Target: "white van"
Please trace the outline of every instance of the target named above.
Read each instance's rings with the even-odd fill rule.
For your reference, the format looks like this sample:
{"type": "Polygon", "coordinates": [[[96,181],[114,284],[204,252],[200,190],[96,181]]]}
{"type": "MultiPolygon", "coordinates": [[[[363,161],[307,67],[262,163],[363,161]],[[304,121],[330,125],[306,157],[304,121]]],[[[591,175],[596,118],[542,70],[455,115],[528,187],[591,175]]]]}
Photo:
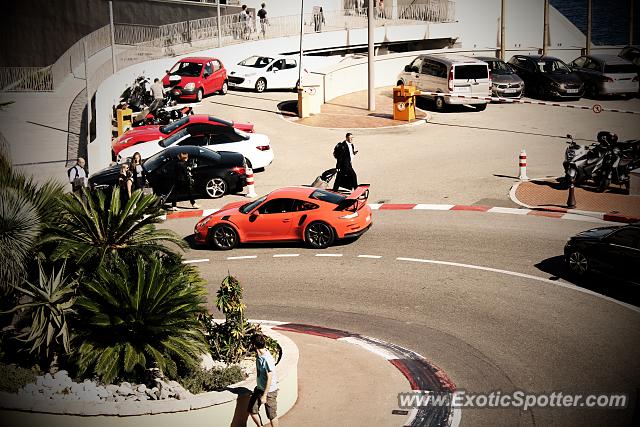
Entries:
{"type": "MultiPolygon", "coordinates": [[[[412,85],[417,87],[420,91],[437,92],[442,94],[471,96],[484,98],[491,96],[491,76],[489,67],[487,63],[470,57],[450,55],[439,55],[425,54],[417,57],[398,75],[397,84],[412,85]]],[[[447,104],[463,104],[475,106],[476,110],[481,111],[485,109],[488,101],[484,99],[476,99],[431,95],[424,96],[434,100],[437,110],[444,110],[447,104]]]]}

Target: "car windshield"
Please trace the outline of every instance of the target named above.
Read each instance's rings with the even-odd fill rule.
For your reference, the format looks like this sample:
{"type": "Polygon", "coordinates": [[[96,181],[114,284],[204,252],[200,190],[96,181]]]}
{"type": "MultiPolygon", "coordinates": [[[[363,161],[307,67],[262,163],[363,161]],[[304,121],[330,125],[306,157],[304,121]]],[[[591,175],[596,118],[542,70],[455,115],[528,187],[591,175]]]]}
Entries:
{"type": "Polygon", "coordinates": [[[546,73],[561,73],[559,74],[571,73],[571,69],[568,68],[563,62],[559,60],[549,59],[542,59],[537,62],[538,67],[541,72],[546,73]]]}
{"type": "Polygon", "coordinates": [[[170,75],[175,75],[187,77],[196,77],[200,76],[203,65],[201,63],[193,62],[178,62],[169,72],[170,75]]]}
{"type": "Polygon", "coordinates": [[[185,124],[189,121],[189,116],[186,116],[182,118],[181,119],[169,124],[163,126],[159,129],[162,133],[166,134],[170,134],[171,133],[185,124]]]}
{"type": "Polygon", "coordinates": [[[506,63],[502,61],[488,61],[489,66],[493,74],[498,75],[502,75],[513,74],[512,70],[508,67],[506,63]]]}
{"type": "Polygon", "coordinates": [[[311,199],[315,199],[330,203],[336,204],[337,205],[347,198],[340,194],[320,189],[313,191],[313,193],[309,196],[311,199]]]}
{"type": "Polygon", "coordinates": [[[158,143],[161,147],[166,148],[173,145],[182,140],[190,136],[187,129],[183,129],[168,137],[159,141],[159,143],[158,143]]]}
{"type": "Polygon", "coordinates": [[[239,211],[244,214],[251,212],[265,200],[266,200],[267,196],[264,196],[252,202],[246,204],[240,207],[239,211]]]}
{"type": "Polygon", "coordinates": [[[161,165],[165,162],[169,160],[170,155],[164,150],[146,159],[143,164],[144,168],[148,173],[155,170],[161,165]]]}
{"type": "Polygon", "coordinates": [[[249,67],[258,68],[263,68],[273,61],[273,58],[268,57],[256,56],[252,56],[240,62],[238,65],[249,67]]]}
{"type": "Polygon", "coordinates": [[[605,64],[604,69],[604,73],[609,74],[636,73],[636,67],[632,64],[605,64]]]}

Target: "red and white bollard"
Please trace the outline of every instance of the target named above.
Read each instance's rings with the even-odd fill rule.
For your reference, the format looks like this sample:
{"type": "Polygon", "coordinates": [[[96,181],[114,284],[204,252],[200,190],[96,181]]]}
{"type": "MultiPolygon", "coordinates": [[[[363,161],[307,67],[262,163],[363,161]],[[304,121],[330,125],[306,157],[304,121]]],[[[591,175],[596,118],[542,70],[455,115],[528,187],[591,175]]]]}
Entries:
{"type": "Polygon", "coordinates": [[[259,195],[255,192],[255,188],[254,175],[253,170],[250,168],[246,168],[246,179],[248,190],[247,194],[244,196],[250,198],[254,198],[258,196],[259,195]]]}
{"type": "Polygon", "coordinates": [[[519,157],[519,170],[520,170],[518,179],[522,181],[528,181],[529,179],[527,176],[526,168],[527,166],[527,159],[526,152],[524,148],[522,148],[519,157]]]}

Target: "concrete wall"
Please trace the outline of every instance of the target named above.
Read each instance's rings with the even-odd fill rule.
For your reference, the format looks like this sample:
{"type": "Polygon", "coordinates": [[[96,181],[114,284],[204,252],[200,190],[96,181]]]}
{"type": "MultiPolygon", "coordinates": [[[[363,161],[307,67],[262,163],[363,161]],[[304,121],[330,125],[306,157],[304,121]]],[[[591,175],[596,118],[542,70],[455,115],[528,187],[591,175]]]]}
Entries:
{"type": "MultiPolygon", "coordinates": [[[[27,411],[7,410],[0,410],[0,417],[5,425],[13,426],[80,427],[90,426],[95,427],[148,427],[201,427],[221,426],[230,427],[245,427],[247,418],[248,394],[255,386],[255,378],[228,387],[236,391],[211,392],[197,395],[187,400],[108,403],[96,403],[72,401],[56,401],[65,406],[61,411],[52,407],[42,410],[42,403],[31,412],[30,407],[27,411]]],[[[298,398],[298,384],[297,369],[299,353],[296,345],[287,337],[263,326],[264,332],[277,340],[283,349],[283,357],[277,366],[279,385],[277,404],[279,417],[283,415],[293,407],[298,398]]],[[[263,405],[261,409],[262,420],[267,420],[263,405]]]]}

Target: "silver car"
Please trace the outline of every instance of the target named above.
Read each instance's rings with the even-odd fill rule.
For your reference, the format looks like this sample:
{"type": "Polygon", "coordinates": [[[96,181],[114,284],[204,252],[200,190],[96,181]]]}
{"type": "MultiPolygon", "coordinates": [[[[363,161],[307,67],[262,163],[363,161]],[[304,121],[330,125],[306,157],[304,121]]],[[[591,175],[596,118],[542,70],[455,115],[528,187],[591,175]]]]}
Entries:
{"type": "Polygon", "coordinates": [[[577,73],[585,85],[586,95],[591,98],[602,95],[622,95],[633,96],[638,93],[639,87],[637,67],[631,62],[615,55],[607,54],[592,55],[582,56],[573,61],[570,65],[573,71],[577,73]]]}
{"type": "Polygon", "coordinates": [[[521,98],[524,92],[525,85],[523,80],[503,61],[495,57],[478,57],[476,58],[487,63],[488,64],[492,74],[492,94],[495,96],[507,98],[521,98]]]}

